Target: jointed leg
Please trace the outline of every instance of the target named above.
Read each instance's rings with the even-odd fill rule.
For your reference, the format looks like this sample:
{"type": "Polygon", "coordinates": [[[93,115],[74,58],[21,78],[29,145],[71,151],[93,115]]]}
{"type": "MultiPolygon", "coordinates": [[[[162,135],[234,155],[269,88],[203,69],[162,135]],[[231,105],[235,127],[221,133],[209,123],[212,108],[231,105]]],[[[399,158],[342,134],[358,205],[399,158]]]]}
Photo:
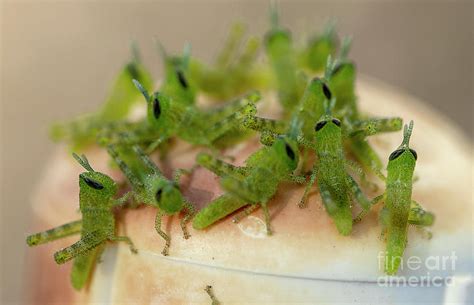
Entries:
{"type": "Polygon", "coordinates": [[[359,133],[365,136],[369,136],[384,132],[392,132],[401,130],[403,122],[402,118],[395,117],[391,118],[372,118],[367,120],[363,120],[355,122],[353,128],[354,128],[353,133],[359,133]]]}
{"type": "Polygon", "coordinates": [[[208,285],[209,286],[206,286],[205,290],[211,299],[212,302],[211,305],[220,305],[220,303],[215,296],[212,290],[212,286],[208,285]]]}
{"type": "Polygon", "coordinates": [[[243,218],[248,216],[249,215],[258,208],[258,205],[254,204],[250,204],[252,205],[247,206],[244,210],[233,217],[232,221],[235,223],[236,223],[240,222],[243,218]]]}
{"type": "Polygon", "coordinates": [[[306,186],[303,196],[298,205],[301,208],[305,208],[306,206],[307,197],[309,196],[309,192],[314,183],[317,176],[317,172],[316,163],[313,167],[312,174],[311,172],[310,180],[306,186]]]}
{"type": "Polygon", "coordinates": [[[243,124],[246,128],[261,132],[265,132],[263,131],[274,133],[282,133],[286,128],[286,123],[283,121],[275,120],[266,118],[262,118],[257,116],[252,115],[252,116],[248,115],[243,120],[243,124]]]}
{"type": "Polygon", "coordinates": [[[206,136],[210,143],[211,143],[222,136],[227,132],[228,132],[234,128],[239,127],[242,123],[245,117],[252,115],[256,112],[256,106],[253,104],[248,104],[239,111],[232,114],[226,117],[221,120],[210,126],[206,132],[206,136]]]}
{"type": "MultiPolygon", "coordinates": [[[[353,220],[354,222],[355,223],[360,222],[365,215],[370,211],[370,207],[369,209],[361,211],[357,217],[353,220]]],[[[376,204],[384,198],[385,194],[380,194],[382,195],[377,196],[373,199],[370,202],[370,206],[372,206],[376,204]]]]}
{"type": "Polygon", "coordinates": [[[119,146],[113,145],[108,145],[107,150],[109,154],[114,160],[124,174],[133,186],[141,185],[142,183],[133,172],[129,166],[127,164],[120,156],[118,151],[123,147],[119,146]]]}
{"type": "MultiPolygon", "coordinates": [[[[357,174],[360,178],[363,185],[370,187],[371,190],[376,191],[378,188],[379,187],[375,184],[369,181],[361,166],[355,162],[354,162],[351,160],[346,160],[346,165],[357,174]]],[[[383,177],[384,179],[386,178],[384,177],[383,177]]]]}
{"type": "Polygon", "coordinates": [[[119,206],[124,205],[132,196],[133,198],[133,193],[130,191],[129,191],[121,197],[117,199],[115,199],[113,205],[115,206],[119,206]]]}
{"type": "Polygon", "coordinates": [[[425,227],[430,226],[434,223],[435,216],[431,213],[424,210],[422,206],[418,203],[412,199],[408,222],[410,225],[414,225],[422,232],[424,236],[429,239],[432,237],[432,233],[425,227]]]}
{"type": "Polygon", "coordinates": [[[299,184],[305,184],[306,182],[306,177],[304,176],[300,176],[292,174],[290,174],[288,178],[289,181],[299,184]]]}
{"type": "Polygon", "coordinates": [[[157,146],[158,147],[169,138],[167,137],[161,137],[155,140],[150,144],[148,146],[145,150],[145,152],[149,154],[156,150],[157,146]]]}
{"type": "Polygon", "coordinates": [[[136,253],[138,252],[130,238],[127,236],[111,236],[108,238],[110,241],[119,242],[125,242],[129,245],[131,253],[136,253]]]}
{"type": "Polygon", "coordinates": [[[246,167],[238,167],[231,164],[223,161],[209,154],[205,153],[199,153],[195,161],[200,165],[211,171],[220,177],[227,176],[231,176],[237,178],[244,178],[246,175],[246,167]]]}
{"type": "Polygon", "coordinates": [[[196,164],[190,169],[186,169],[180,168],[175,170],[174,173],[173,181],[178,185],[179,185],[180,181],[182,175],[191,175],[197,166],[196,164]]]}
{"type": "Polygon", "coordinates": [[[261,144],[266,145],[264,146],[269,146],[273,145],[273,144],[279,135],[279,134],[274,132],[268,131],[262,131],[260,136],[260,140],[261,144]]]}
{"type": "Polygon", "coordinates": [[[248,94],[239,99],[235,100],[232,102],[228,103],[221,107],[214,109],[208,112],[206,119],[210,122],[218,122],[236,113],[249,113],[247,114],[254,113],[256,110],[254,104],[258,102],[261,98],[259,93],[255,91],[248,94]],[[251,105],[250,107],[247,105],[251,105]]]}
{"type": "Polygon", "coordinates": [[[191,220],[196,211],[194,205],[190,202],[186,200],[184,200],[184,205],[186,209],[186,213],[184,217],[181,220],[180,225],[183,232],[183,235],[185,239],[188,239],[190,236],[189,232],[188,232],[186,227],[187,223],[191,220]]]}
{"type": "Polygon", "coordinates": [[[62,264],[72,259],[81,254],[83,254],[92,249],[96,247],[104,241],[106,237],[102,232],[98,231],[93,231],[82,236],[81,239],[72,245],[61,250],[54,254],[55,263],[62,264]]]}
{"type": "Polygon", "coordinates": [[[80,233],[82,229],[82,219],[77,221],[71,222],[43,232],[38,233],[28,236],[26,240],[28,245],[31,246],[39,245],[45,243],[56,240],[61,238],[80,233]]]}
{"type": "Polygon", "coordinates": [[[272,232],[270,222],[270,217],[269,210],[267,204],[267,202],[262,202],[261,205],[264,215],[265,223],[266,225],[267,235],[272,235],[272,232]]]}
{"type": "Polygon", "coordinates": [[[348,179],[348,182],[351,189],[351,191],[357,202],[360,204],[364,211],[368,211],[372,205],[360,188],[356,181],[349,175],[347,175],[348,179]]]}
{"type": "Polygon", "coordinates": [[[351,151],[362,165],[365,168],[369,169],[383,181],[387,180],[381,172],[383,166],[382,162],[377,154],[370,145],[367,140],[361,137],[355,137],[350,139],[350,147],[351,151]]]}
{"type": "Polygon", "coordinates": [[[170,237],[161,229],[161,220],[164,214],[160,209],[157,213],[155,220],[155,229],[160,236],[165,240],[165,245],[162,251],[162,254],[166,256],[169,254],[170,241],[170,237]]]}
{"type": "Polygon", "coordinates": [[[245,28],[239,23],[235,23],[231,28],[230,32],[224,44],[217,57],[216,64],[220,68],[224,68],[228,66],[233,60],[237,53],[240,48],[241,43],[245,32],[245,28]]]}

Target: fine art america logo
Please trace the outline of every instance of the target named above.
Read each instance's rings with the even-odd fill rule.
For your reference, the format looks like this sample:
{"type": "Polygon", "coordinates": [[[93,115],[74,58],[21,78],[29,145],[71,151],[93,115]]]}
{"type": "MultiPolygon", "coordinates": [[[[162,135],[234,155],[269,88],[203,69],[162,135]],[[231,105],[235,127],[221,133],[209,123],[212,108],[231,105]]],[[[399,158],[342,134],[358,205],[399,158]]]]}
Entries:
{"type": "MultiPolygon", "coordinates": [[[[440,256],[428,256],[422,258],[418,256],[399,257],[395,258],[400,261],[398,272],[411,273],[410,271],[418,272],[421,270],[426,270],[425,275],[411,276],[380,276],[377,280],[377,284],[382,287],[400,287],[404,286],[413,287],[432,287],[453,286],[453,276],[448,276],[442,277],[438,275],[431,275],[431,271],[433,273],[439,274],[439,271],[445,271],[446,274],[453,274],[456,268],[456,262],[458,258],[453,250],[450,255],[440,256]]],[[[387,258],[385,252],[381,251],[378,255],[378,268],[383,272],[390,263],[387,258]]]]}

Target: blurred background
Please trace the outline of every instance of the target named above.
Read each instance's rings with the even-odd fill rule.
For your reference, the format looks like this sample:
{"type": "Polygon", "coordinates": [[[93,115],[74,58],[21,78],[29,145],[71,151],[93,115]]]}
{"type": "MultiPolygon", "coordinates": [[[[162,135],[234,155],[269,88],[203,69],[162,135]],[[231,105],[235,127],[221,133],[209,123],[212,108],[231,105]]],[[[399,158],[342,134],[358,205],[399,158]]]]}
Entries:
{"type": "MultiPolygon", "coordinates": [[[[47,131],[49,124],[53,121],[96,109],[102,101],[115,74],[129,57],[129,44],[132,39],[138,41],[145,64],[159,78],[162,66],[151,38],[156,37],[172,52],[180,51],[186,41],[192,43],[192,53],[208,61],[212,59],[223,42],[233,21],[239,20],[248,25],[249,32],[263,35],[268,25],[268,1],[37,1],[1,1],[0,88],[1,92],[0,117],[1,143],[0,183],[1,239],[0,263],[2,304],[21,304],[25,288],[22,280],[28,273],[23,267],[26,248],[24,240],[31,220],[30,194],[54,145],[48,138],[47,131]]],[[[472,140],[473,134],[473,17],[474,7],[472,1],[280,1],[281,23],[298,33],[309,33],[321,30],[330,17],[337,19],[337,30],[342,35],[353,35],[351,57],[355,59],[360,72],[380,79],[418,97],[453,120],[472,140]]]]}

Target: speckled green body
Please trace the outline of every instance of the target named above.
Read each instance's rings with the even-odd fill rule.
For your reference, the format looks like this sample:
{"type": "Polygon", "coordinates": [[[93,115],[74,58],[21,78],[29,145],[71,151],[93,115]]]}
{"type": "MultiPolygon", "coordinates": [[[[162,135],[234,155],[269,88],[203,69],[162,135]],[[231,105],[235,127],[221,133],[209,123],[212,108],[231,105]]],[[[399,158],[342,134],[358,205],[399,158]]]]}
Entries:
{"type": "Polygon", "coordinates": [[[275,76],[276,86],[278,93],[279,100],[285,111],[287,113],[293,109],[297,104],[301,96],[301,85],[296,74],[296,65],[290,32],[279,28],[275,28],[268,33],[267,34],[265,40],[266,52],[273,70],[275,76]]]}
{"type": "Polygon", "coordinates": [[[182,210],[183,206],[183,198],[178,188],[174,181],[167,179],[153,162],[138,146],[118,145],[108,145],[108,152],[127,178],[131,185],[134,197],[136,202],[141,203],[159,208],[167,214],[173,214],[182,210]],[[160,191],[160,196],[156,195],[160,191]]]}
{"type": "Polygon", "coordinates": [[[334,221],[339,232],[343,235],[349,235],[352,230],[352,218],[350,198],[350,188],[347,182],[347,173],[345,167],[345,160],[342,142],[342,137],[341,128],[332,122],[330,116],[321,118],[327,121],[326,125],[316,132],[317,177],[317,180],[323,203],[327,212],[334,221]]]}
{"type": "Polygon", "coordinates": [[[389,161],[387,168],[387,174],[384,209],[387,209],[386,237],[387,235],[387,248],[385,269],[388,274],[394,274],[398,269],[407,241],[407,236],[408,222],[411,204],[412,186],[413,175],[416,161],[415,158],[406,146],[406,150],[394,160],[389,161]]]}
{"type": "Polygon", "coordinates": [[[126,241],[130,246],[132,250],[136,252],[131,241],[127,236],[115,236],[115,220],[113,209],[116,206],[123,203],[123,199],[112,199],[116,194],[118,189],[116,183],[107,175],[93,171],[84,155],[81,159],[75,155],[75,158],[89,171],[79,174],[79,193],[80,211],[82,215],[82,220],[71,223],[43,232],[28,236],[27,239],[27,244],[31,246],[37,245],[71,235],[80,233],[81,236],[79,241],[72,245],[55,253],[54,258],[58,264],[62,264],[74,258],[74,262],[71,274],[71,281],[74,288],[78,290],[82,289],[89,279],[98,255],[104,247],[106,241],[126,241]]]}
{"type": "MultiPolygon", "coordinates": [[[[155,219],[155,230],[166,242],[163,251],[163,255],[168,255],[168,249],[170,245],[170,238],[161,228],[161,220],[164,215],[170,215],[178,213],[186,208],[187,215],[181,219],[181,226],[186,240],[189,236],[185,226],[194,212],[194,206],[185,200],[179,189],[179,177],[174,181],[166,178],[156,165],[144,151],[137,145],[108,145],[108,151],[110,155],[126,177],[132,188],[132,192],[135,202],[153,206],[157,208],[157,213],[155,219]]],[[[127,135],[122,136],[127,138],[127,135]]]]}
{"type": "Polygon", "coordinates": [[[334,35],[328,34],[330,35],[323,35],[317,36],[310,40],[307,45],[302,51],[299,57],[300,57],[301,66],[313,72],[318,72],[324,70],[325,65],[327,61],[328,56],[334,54],[336,50],[336,40],[334,35]]]}
{"type": "Polygon", "coordinates": [[[271,147],[264,147],[257,151],[248,158],[245,163],[246,167],[236,167],[214,158],[207,154],[202,154],[198,155],[197,160],[198,164],[202,165],[222,177],[221,186],[228,192],[211,202],[204,208],[198,212],[193,222],[193,226],[197,229],[203,229],[240,208],[248,204],[254,205],[259,204],[264,210],[268,233],[270,230],[267,203],[275,194],[279,184],[283,181],[288,181],[293,171],[297,166],[299,157],[296,141],[287,137],[277,139],[271,147]]]}

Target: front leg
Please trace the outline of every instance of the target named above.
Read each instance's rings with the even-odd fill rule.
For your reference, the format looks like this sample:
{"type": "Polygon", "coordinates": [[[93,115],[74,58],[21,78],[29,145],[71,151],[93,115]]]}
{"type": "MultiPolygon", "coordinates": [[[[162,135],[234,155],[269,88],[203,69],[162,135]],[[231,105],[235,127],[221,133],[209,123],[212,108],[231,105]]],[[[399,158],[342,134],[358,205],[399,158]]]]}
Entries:
{"type": "MultiPolygon", "coordinates": [[[[374,191],[378,190],[378,186],[374,183],[369,181],[362,167],[354,161],[346,159],[345,162],[347,167],[357,174],[361,180],[362,184],[368,187],[373,191],[374,191]]],[[[381,172],[380,174],[375,174],[384,181],[386,179],[381,172]]],[[[374,168],[373,170],[374,174],[376,171],[374,168]]]]}
{"type": "Polygon", "coordinates": [[[129,191],[121,197],[116,199],[113,199],[112,204],[113,207],[121,206],[125,204],[129,201],[129,199],[133,198],[133,192],[131,191],[129,191]]]}
{"type": "Polygon", "coordinates": [[[109,241],[118,242],[125,242],[129,245],[131,253],[138,253],[138,251],[135,247],[131,239],[127,236],[109,236],[108,239],[109,241]]]}
{"type": "Polygon", "coordinates": [[[212,143],[221,137],[228,132],[235,128],[240,127],[247,116],[253,115],[256,111],[256,106],[252,103],[248,104],[240,110],[226,117],[215,123],[210,122],[206,121],[200,122],[205,126],[211,126],[205,131],[206,138],[209,143],[212,143]]]}
{"type": "Polygon", "coordinates": [[[162,251],[162,254],[165,256],[169,255],[170,239],[170,238],[161,228],[162,216],[163,218],[164,214],[161,210],[158,210],[155,220],[155,229],[160,236],[165,240],[165,245],[162,251]]]}
{"type": "Polygon", "coordinates": [[[386,178],[382,173],[383,164],[380,158],[375,151],[370,145],[366,139],[362,137],[353,137],[349,139],[350,143],[350,150],[361,165],[366,169],[370,170],[378,177],[385,182],[386,178]]]}
{"type": "Polygon", "coordinates": [[[160,137],[152,142],[153,143],[149,144],[145,150],[146,155],[147,154],[151,154],[154,150],[155,152],[156,148],[166,141],[169,137],[167,136],[162,136],[160,137]]]}
{"type": "Polygon", "coordinates": [[[200,165],[214,173],[220,177],[227,176],[231,176],[235,178],[242,179],[249,173],[246,167],[238,167],[214,157],[212,155],[205,153],[199,153],[196,158],[196,162],[200,165]]]}
{"type": "Polygon", "coordinates": [[[191,236],[190,235],[186,227],[187,224],[192,218],[196,212],[194,205],[190,202],[184,199],[184,206],[186,210],[186,214],[185,215],[181,220],[180,225],[183,233],[183,237],[186,239],[187,239],[191,236]]]}
{"type": "Polygon", "coordinates": [[[306,186],[303,196],[298,205],[301,208],[305,208],[306,206],[306,202],[309,195],[309,192],[314,183],[317,176],[317,168],[316,164],[314,164],[310,178],[310,180],[306,186]]]}
{"type": "Polygon", "coordinates": [[[368,211],[372,205],[360,188],[356,181],[349,175],[347,175],[347,180],[350,187],[351,192],[353,196],[359,204],[360,204],[364,211],[368,211]]]}
{"type": "Polygon", "coordinates": [[[357,223],[361,221],[363,217],[365,217],[370,210],[370,207],[376,204],[380,201],[384,199],[385,198],[385,194],[380,194],[382,195],[377,196],[373,199],[370,202],[370,204],[369,209],[361,211],[358,215],[353,221],[355,223],[357,223]]]}
{"type": "Polygon", "coordinates": [[[296,175],[292,173],[293,174],[289,174],[287,178],[287,181],[292,182],[299,184],[305,184],[306,182],[306,177],[304,176],[296,175]]]}

